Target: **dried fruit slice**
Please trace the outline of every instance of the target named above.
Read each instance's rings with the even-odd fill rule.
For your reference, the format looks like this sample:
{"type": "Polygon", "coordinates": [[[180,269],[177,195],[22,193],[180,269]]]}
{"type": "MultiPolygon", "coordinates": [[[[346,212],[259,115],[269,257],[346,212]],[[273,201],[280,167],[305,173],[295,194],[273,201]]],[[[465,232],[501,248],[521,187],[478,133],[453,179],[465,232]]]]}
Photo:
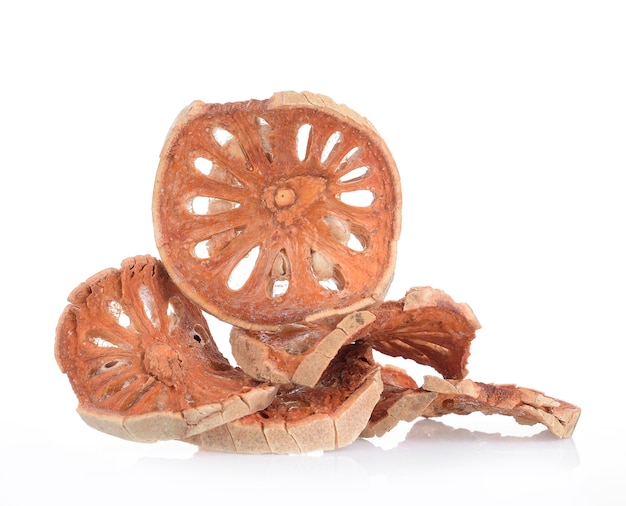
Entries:
{"type": "Polygon", "coordinates": [[[480,325],[469,306],[463,303],[457,303],[449,296],[442,291],[428,287],[419,287],[409,290],[404,298],[397,301],[387,301],[370,311],[377,317],[375,322],[369,329],[365,338],[378,351],[386,355],[411,359],[420,364],[430,366],[447,378],[459,379],[467,375],[466,365],[470,352],[470,345],[480,325]]]}
{"type": "Polygon", "coordinates": [[[392,279],[401,219],[401,191],[396,165],[386,145],[368,121],[326,97],[309,93],[281,92],[266,100],[224,104],[194,102],[177,117],[164,145],[154,187],[153,210],[156,243],[167,270],[184,293],[214,316],[240,327],[266,330],[283,324],[318,320],[368,307],[383,299],[392,279]]]}
{"type": "Polygon", "coordinates": [[[241,453],[307,453],[322,450],[330,450],[348,445],[356,439],[365,427],[382,390],[380,372],[372,357],[370,347],[361,343],[343,347],[314,388],[291,384],[281,386],[275,400],[265,409],[198,435],[187,440],[205,449],[241,453]]]}
{"type": "Polygon", "coordinates": [[[354,342],[364,329],[374,321],[375,317],[369,311],[357,311],[345,317],[336,324],[327,321],[305,324],[294,324],[281,326],[277,331],[259,331],[233,327],[230,338],[232,353],[239,366],[248,374],[256,379],[280,383],[294,383],[307,386],[315,386],[326,368],[342,346],[354,342]]]}
{"type": "Polygon", "coordinates": [[[546,426],[550,432],[559,438],[566,438],[572,435],[581,412],[580,408],[564,401],[545,396],[543,392],[513,385],[499,385],[477,382],[467,379],[459,380],[446,380],[433,376],[425,376],[422,389],[437,394],[434,400],[422,411],[421,416],[428,417],[435,417],[453,413],[463,415],[478,411],[487,415],[496,414],[514,417],[519,424],[530,425],[540,423],[546,426]]]}
{"type": "Polygon", "coordinates": [[[138,256],[124,261],[119,269],[107,269],[95,275],[74,290],[57,326],[55,356],[62,371],[67,375],[79,401],[78,412],[87,424],[101,431],[127,439],[142,441],[177,439],[195,434],[263,408],[274,398],[276,387],[254,381],[237,368],[233,368],[216,347],[200,309],[183,295],[174,284],[159,261],[149,256],[138,256]]]}
{"type": "Polygon", "coordinates": [[[411,289],[404,298],[398,301],[387,301],[377,307],[351,313],[338,322],[334,319],[315,322],[284,325],[275,330],[251,330],[233,326],[230,341],[233,355],[240,367],[248,374],[256,379],[280,383],[292,382],[309,386],[315,385],[327,365],[341,347],[359,339],[367,341],[378,351],[391,356],[401,356],[432,367],[446,377],[457,378],[465,376],[470,344],[480,326],[467,304],[458,304],[442,291],[426,287],[411,289]]]}
{"type": "Polygon", "coordinates": [[[365,438],[379,437],[390,431],[401,421],[411,422],[421,415],[432,401],[437,397],[436,393],[421,389],[409,375],[403,369],[390,365],[386,365],[381,368],[381,375],[384,387],[381,397],[374,409],[366,427],[360,435],[365,438]]]}
{"type": "Polygon", "coordinates": [[[411,421],[421,416],[428,418],[453,414],[464,415],[479,411],[487,415],[496,414],[513,417],[518,423],[526,425],[543,424],[551,433],[559,438],[566,438],[572,435],[580,415],[580,408],[564,401],[548,397],[539,391],[513,385],[500,385],[475,382],[466,378],[462,380],[447,380],[434,376],[426,376],[421,388],[403,371],[386,365],[382,370],[384,390],[361,437],[381,436],[396,426],[400,420],[411,421]]]}

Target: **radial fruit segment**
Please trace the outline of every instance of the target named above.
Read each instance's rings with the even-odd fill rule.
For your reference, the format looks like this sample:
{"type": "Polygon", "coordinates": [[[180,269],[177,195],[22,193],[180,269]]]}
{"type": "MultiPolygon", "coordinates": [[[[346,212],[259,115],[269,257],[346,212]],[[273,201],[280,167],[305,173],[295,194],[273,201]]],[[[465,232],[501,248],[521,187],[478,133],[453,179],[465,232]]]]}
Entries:
{"type": "Polygon", "coordinates": [[[174,285],[160,262],[148,255],[126,259],[120,269],[108,269],[97,274],[79,286],[70,294],[69,302],[57,325],[55,353],[60,368],[67,375],[79,401],[79,413],[89,425],[105,432],[128,439],[143,441],[181,438],[203,431],[265,407],[273,398],[276,388],[250,379],[241,370],[232,367],[215,345],[200,308],[187,299],[174,285]]]}
{"type": "Polygon", "coordinates": [[[244,328],[268,329],[287,323],[310,321],[363,308],[382,300],[391,282],[400,227],[400,185],[396,167],[387,146],[368,122],[349,109],[317,94],[279,93],[268,100],[225,104],[193,103],[179,115],[165,142],[154,188],[153,209],[156,242],[165,267],[184,293],[214,316],[244,328]]]}

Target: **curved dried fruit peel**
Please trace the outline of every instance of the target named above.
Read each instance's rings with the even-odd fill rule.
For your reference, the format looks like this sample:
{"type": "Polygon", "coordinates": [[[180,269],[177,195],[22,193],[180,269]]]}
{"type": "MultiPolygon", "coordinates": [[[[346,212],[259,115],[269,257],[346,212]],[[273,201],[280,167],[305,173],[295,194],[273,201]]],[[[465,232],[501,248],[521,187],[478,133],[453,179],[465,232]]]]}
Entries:
{"type": "Polygon", "coordinates": [[[343,348],[332,362],[316,386],[312,388],[290,384],[281,386],[273,402],[265,409],[203,433],[188,440],[204,449],[240,453],[262,453],[295,454],[340,448],[353,442],[365,428],[382,390],[382,384],[379,367],[373,361],[370,347],[362,344],[355,344],[343,348]]]}
{"type": "Polygon", "coordinates": [[[276,331],[258,331],[232,327],[230,342],[233,355],[239,366],[248,374],[256,379],[276,383],[294,383],[307,386],[314,386],[319,380],[323,373],[342,346],[354,342],[375,319],[374,315],[368,311],[357,311],[345,317],[337,323],[326,321],[304,324],[285,325],[276,331]]]}
{"type": "Polygon", "coordinates": [[[68,377],[79,402],[78,412],[88,425],[99,430],[122,438],[140,441],[152,441],[187,437],[253,412],[268,405],[275,395],[276,387],[254,381],[237,368],[233,368],[216,347],[200,309],[181,293],[168,276],[160,261],[148,256],[138,256],[124,261],[119,269],[107,269],[95,275],[74,290],[57,326],[55,354],[59,367],[68,377]]]}
{"type": "Polygon", "coordinates": [[[420,364],[430,366],[447,378],[459,379],[467,375],[466,367],[470,352],[470,346],[480,325],[469,306],[463,303],[457,303],[449,296],[442,291],[428,287],[417,287],[408,291],[404,298],[397,301],[387,301],[370,311],[376,316],[376,320],[363,338],[372,344],[374,349],[386,355],[411,359],[420,364]]]}
{"type": "Polygon", "coordinates": [[[167,270],[183,292],[208,312],[238,327],[266,330],[290,323],[318,320],[372,306],[384,298],[393,275],[401,218],[401,193],[398,173],[391,153],[369,122],[354,112],[324,96],[307,93],[282,92],[269,99],[226,104],[193,103],[180,114],[169,133],[163,149],[154,187],[153,212],[156,243],[167,270]]]}

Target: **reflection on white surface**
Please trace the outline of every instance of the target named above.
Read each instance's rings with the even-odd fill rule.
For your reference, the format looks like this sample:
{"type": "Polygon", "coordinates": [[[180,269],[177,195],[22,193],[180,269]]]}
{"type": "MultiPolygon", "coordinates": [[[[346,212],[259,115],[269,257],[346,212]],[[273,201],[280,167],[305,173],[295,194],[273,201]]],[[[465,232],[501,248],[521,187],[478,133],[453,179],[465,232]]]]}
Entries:
{"type": "MultiPolygon", "coordinates": [[[[330,496],[355,500],[355,494],[367,503],[367,498],[407,498],[407,492],[423,499],[435,500],[444,495],[480,496],[484,504],[491,498],[495,501],[512,494],[521,499],[535,488],[548,487],[554,477],[575,469],[580,463],[574,439],[558,440],[545,431],[528,437],[506,436],[453,428],[439,421],[422,420],[415,423],[404,439],[391,449],[384,449],[363,438],[345,448],[317,455],[288,456],[274,455],[241,455],[199,451],[190,459],[174,462],[158,458],[142,458],[137,461],[135,472],[160,475],[166,469],[179,476],[213,486],[217,485],[242,497],[253,499],[272,493],[274,487],[282,494],[305,494],[309,499],[321,501],[330,496]]],[[[516,503],[511,497],[507,504],[516,503]]]]}
{"type": "Polygon", "coordinates": [[[64,504],[110,505],[113,498],[116,504],[150,504],[213,503],[221,494],[239,504],[265,502],[280,498],[288,499],[287,504],[299,505],[306,498],[312,503],[365,504],[422,504],[548,504],[553,502],[587,505],[591,488],[589,468],[583,475],[574,438],[559,441],[545,431],[529,436],[505,435],[455,428],[439,421],[421,420],[412,425],[406,424],[407,431],[392,448],[382,448],[379,441],[360,439],[343,449],[310,455],[243,455],[202,451],[190,445],[173,441],[154,444],[131,443],[102,434],[84,431],[89,440],[85,445],[72,444],[72,435],[26,447],[17,445],[0,454],[0,468],[9,470],[0,474],[0,505],[35,504],[41,490],[63,490],[64,504]]]}
{"type": "MultiPolygon", "coordinates": [[[[448,468],[466,465],[470,460],[474,466],[481,461],[489,461],[494,455],[510,459],[513,464],[523,466],[525,461],[532,460],[534,465],[539,464],[550,469],[567,469],[577,466],[579,460],[573,439],[557,440],[546,431],[529,437],[502,436],[498,434],[493,434],[453,428],[441,422],[432,420],[420,420],[413,425],[406,438],[395,447],[390,449],[379,448],[367,440],[360,439],[348,447],[324,454],[319,457],[321,461],[338,458],[357,460],[367,473],[377,473],[384,468],[390,475],[403,474],[409,464],[412,472],[418,471],[431,472],[440,464],[448,468]],[[535,462],[537,450],[547,450],[552,449],[555,460],[545,459],[540,463],[535,462]]],[[[195,458],[210,458],[210,454],[199,451],[195,458]]],[[[284,459],[277,456],[276,461],[289,466],[284,459]]]]}
{"type": "MultiPolygon", "coordinates": [[[[495,459],[502,470],[521,472],[531,467],[535,472],[543,468],[546,472],[572,469],[580,463],[573,438],[558,441],[546,431],[528,437],[506,436],[454,428],[438,421],[424,419],[416,422],[408,433],[406,439],[390,449],[379,448],[367,440],[360,439],[348,447],[317,455],[293,456],[268,455],[260,456],[243,456],[202,451],[198,451],[193,458],[204,468],[209,467],[226,478],[232,474],[227,470],[231,464],[240,472],[245,469],[258,472],[261,461],[265,471],[290,474],[301,467],[309,471],[331,469],[335,472],[356,472],[370,478],[384,473],[391,480],[403,477],[407,474],[429,474],[472,466],[486,465],[492,470],[495,459]]],[[[141,460],[138,465],[145,464],[141,460]]]]}

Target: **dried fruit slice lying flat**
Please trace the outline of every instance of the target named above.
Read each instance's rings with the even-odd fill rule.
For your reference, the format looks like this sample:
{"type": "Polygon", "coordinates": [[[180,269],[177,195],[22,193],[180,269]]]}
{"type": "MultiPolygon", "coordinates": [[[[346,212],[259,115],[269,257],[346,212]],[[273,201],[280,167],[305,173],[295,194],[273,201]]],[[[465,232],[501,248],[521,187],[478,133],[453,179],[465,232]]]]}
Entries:
{"type": "Polygon", "coordinates": [[[400,301],[387,301],[377,307],[351,313],[338,322],[331,320],[302,324],[283,325],[276,330],[249,330],[233,326],[230,341],[233,355],[239,366],[248,374],[256,379],[278,383],[292,382],[313,387],[330,361],[342,346],[361,339],[369,343],[378,351],[391,356],[401,356],[432,367],[446,377],[457,378],[465,376],[470,344],[480,326],[468,305],[455,303],[445,292],[428,287],[412,288],[400,301]]]}
{"type": "Polygon", "coordinates": [[[187,440],[205,449],[241,453],[306,453],[343,447],[353,442],[364,429],[382,390],[382,385],[379,368],[373,360],[370,346],[358,344],[344,347],[331,363],[315,388],[290,384],[282,385],[273,402],[265,409],[198,435],[187,440]]]}
{"type": "Polygon", "coordinates": [[[496,414],[514,417],[519,424],[530,425],[540,423],[546,426],[550,432],[559,438],[566,438],[571,436],[582,411],[576,406],[561,400],[545,396],[543,392],[513,385],[499,385],[476,382],[468,379],[447,381],[433,376],[426,376],[422,389],[438,394],[420,415],[426,417],[436,417],[451,413],[463,415],[478,411],[487,415],[496,414]]]}
{"type": "Polygon", "coordinates": [[[418,417],[436,417],[452,414],[464,415],[479,411],[487,415],[496,414],[513,417],[519,424],[530,425],[541,423],[554,435],[559,438],[566,438],[572,435],[581,412],[580,408],[564,401],[548,397],[539,391],[513,385],[500,385],[475,382],[469,379],[457,380],[447,380],[434,376],[425,376],[423,385],[419,387],[403,370],[390,370],[387,365],[382,371],[384,390],[361,437],[381,436],[396,426],[400,420],[411,421],[418,417]]]}
{"type": "Polygon", "coordinates": [[[127,439],[142,441],[152,441],[187,437],[258,410],[269,404],[275,395],[276,387],[254,381],[237,368],[233,368],[216,347],[200,309],[183,295],[174,284],[159,261],[149,256],[138,256],[124,261],[119,269],[107,269],[95,275],[74,290],[57,326],[55,356],[62,371],[67,375],[79,401],[78,412],[87,424],[101,431],[127,439]]]}
{"type": "Polygon", "coordinates": [[[326,97],[309,93],[281,92],[266,100],[224,104],[207,104],[197,101],[182,111],[172,127],[164,145],[154,187],[153,214],[156,242],[166,269],[185,294],[211,314],[240,327],[264,330],[283,324],[317,320],[365,308],[383,299],[392,279],[401,219],[401,191],[396,165],[386,145],[368,121],[326,97]]]}

